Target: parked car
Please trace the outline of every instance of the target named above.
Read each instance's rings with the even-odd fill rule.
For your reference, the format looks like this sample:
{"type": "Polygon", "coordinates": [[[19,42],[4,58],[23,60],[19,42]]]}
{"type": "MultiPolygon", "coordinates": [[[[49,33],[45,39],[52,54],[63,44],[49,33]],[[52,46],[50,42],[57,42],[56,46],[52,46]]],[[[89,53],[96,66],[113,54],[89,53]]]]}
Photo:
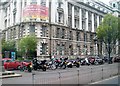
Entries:
{"type": "Polygon", "coordinates": [[[6,70],[17,69],[19,69],[21,64],[21,62],[17,61],[13,61],[13,60],[9,58],[6,58],[2,59],[2,64],[6,70]]]}

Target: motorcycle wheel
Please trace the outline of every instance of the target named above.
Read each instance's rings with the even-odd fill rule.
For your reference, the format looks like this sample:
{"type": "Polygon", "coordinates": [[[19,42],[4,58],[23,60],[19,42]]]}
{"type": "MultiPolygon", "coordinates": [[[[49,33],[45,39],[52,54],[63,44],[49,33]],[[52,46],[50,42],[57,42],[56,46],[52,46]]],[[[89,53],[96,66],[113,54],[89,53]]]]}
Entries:
{"type": "Polygon", "coordinates": [[[79,68],[81,66],[78,64],[76,64],[76,67],[79,68]]]}
{"type": "Polygon", "coordinates": [[[66,69],[66,65],[64,65],[63,64],[62,69],[66,69]]]}
{"type": "Polygon", "coordinates": [[[37,70],[37,68],[35,67],[32,69],[37,70]]]}
{"type": "Polygon", "coordinates": [[[53,65],[51,65],[51,69],[54,70],[56,69],[56,67],[53,63],[53,65]]]}
{"type": "Polygon", "coordinates": [[[29,67],[28,72],[32,72],[32,69],[30,68],[29,67]]]}
{"type": "Polygon", "coordinates": [[[44,71],[46,71],[46,68],[44,67],[41,69],[44,71]]]}

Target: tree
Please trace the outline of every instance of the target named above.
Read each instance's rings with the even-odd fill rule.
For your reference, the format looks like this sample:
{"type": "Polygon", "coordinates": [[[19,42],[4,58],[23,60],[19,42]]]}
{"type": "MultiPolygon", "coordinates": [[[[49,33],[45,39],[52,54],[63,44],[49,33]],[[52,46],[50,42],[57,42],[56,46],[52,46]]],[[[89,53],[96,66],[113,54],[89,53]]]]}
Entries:
{"type": "Polygon", "coordinates": [[[109,62],[111,62],[110,57],[110,55],[114,46],[115,46],[118,38],[118,18],[110,14],[106,14],[108,15],[105,15],[103,22],[101,24],[97,29],[97,36],[98,40],[100,40],[104,42],[106,47],[106,49],[109,55],[109,62]]]}
{"type": "Polygon", "coordinates": [[[12,41],[5,41],[3,37],[2,41],[1,45],[2,43],[2,54],[4,58],[5,56],[5,52],[7,51],[12,52],[12,51],[16,52],[15,41],[11,40],[12,41]]]}
{"type": "Polygon", "coordinates": [[[18,45],[18,49],[21,53],[21,54],[25,56],[25,58],[29,58],[27,57],[31,55],[30,54],[35,52],[37,47],[37,38],[36,37],[32,35],[33,36],[30,35],[29,37],[28,35],[24,37],[19,41],[18,45]]]}

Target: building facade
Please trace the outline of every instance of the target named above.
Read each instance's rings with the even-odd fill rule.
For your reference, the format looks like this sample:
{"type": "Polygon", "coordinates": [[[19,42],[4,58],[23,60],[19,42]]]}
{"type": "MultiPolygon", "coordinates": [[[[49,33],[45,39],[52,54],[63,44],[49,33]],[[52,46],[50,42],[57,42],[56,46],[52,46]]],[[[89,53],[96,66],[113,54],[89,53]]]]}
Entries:
{"type": "Polygon", "coordinates": [[[16,42],[26,35],[35,34],[38,40],[37,50],[37,57],[40,58],[50,58],[51,56],[55,56],[59,57],[64,56],[73,57],[77,56],[96,55],[98,52],[97,48],[97,44],[95,44],[94,39],[96,36],[96,30],[102,21],[105,14],[109,13],[113,14],[114,13],[113,8],[99,1],[89,0],[38,0],[11,0],[7,2],[5,2],[1,5],[0,6],[0,20],[1,18],[0,23],[1,25],[0,29],[2,29],[2,35],[5,40],[15,40],[16,42]]]}

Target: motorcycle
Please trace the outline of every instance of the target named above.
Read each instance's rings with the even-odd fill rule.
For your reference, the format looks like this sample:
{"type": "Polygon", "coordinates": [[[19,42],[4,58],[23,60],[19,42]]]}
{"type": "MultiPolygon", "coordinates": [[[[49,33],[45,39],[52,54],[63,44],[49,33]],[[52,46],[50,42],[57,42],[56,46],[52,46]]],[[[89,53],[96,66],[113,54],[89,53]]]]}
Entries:
{"type": "Polygon", "coordinates": [[[72,68],[73,66],[73,61],[69,60],[71,61],[67,61],[67,65],[65,65],[69,68],[72,68]]]}
{"type": "Polygon", "coordinates": [[[20,71],[25,71],[32,72],[32,64],[24,65],[22,62],[22,65],[20,67],[20,71]]]}
{"type": "Polygon", "coordinates": [[[60,67],[58,68],[66,69],[67,64],[67,60],[66,62],[67,58],[62,59],[64,58],[60,58],[60,60],[57,59],[55,62],[56,66],[56,68],[60,67]]]}
{"type": "Polygon", "coordinates": [[[90,64],[91,63],[85,60],[86,59],[81,59],[80,62],[81,65],[88,65],[89,67],[90,64]]]}
{"type": "Polygon", "coordinates": [[[73,60],[73,65],[77,67],[78,69],[80,66],[80,62],[75,60],[74,62],[73,60]]]}
{"type": "Polygon", "coordinates": [[[56,68],[55,62],[51,61],[47,63],[47,69],[50,69],[55,70],[56,68]]]}
{"type": "Polygon", "coordinates": [[[33,59],[33,68],[34,70],[41,69],[44,71],[46,71],[47,68],[46,61],[47,60],[39,61],[37,59],[33,59]]]}

